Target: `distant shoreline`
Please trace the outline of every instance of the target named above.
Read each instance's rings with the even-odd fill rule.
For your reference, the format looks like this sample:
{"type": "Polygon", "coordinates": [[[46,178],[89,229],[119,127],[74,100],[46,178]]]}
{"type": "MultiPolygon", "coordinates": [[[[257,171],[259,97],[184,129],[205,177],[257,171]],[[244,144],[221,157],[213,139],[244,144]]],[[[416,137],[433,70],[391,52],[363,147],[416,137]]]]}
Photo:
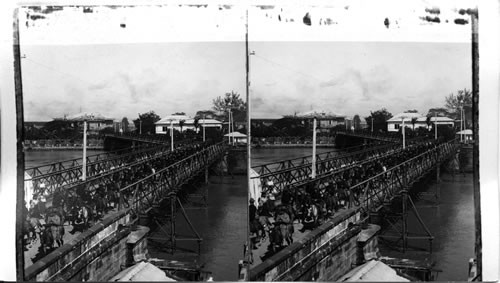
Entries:
{"type": "MultiPolygon", "coordinates": [[[[25,146],[24,151],[56,151],[75,150],[83,150],[83,147],[73,146],[62,146],[60,147],[26,147],[25,146]]],[[[102,146],[95,146],[91,147],[87,147],[87,150],[104,150],[104,147],[102,146]]]]}
{"type": "MultiPolygon", "coordinates": [[[[312,148],[313,145],[311,144],[262,144],[258,145],[252,145],[252,148],[301,148],[308,147],[312,148]]],[[[320,148],[324,148],[335,147],[335,144],[317,144],[316,147],[320,148]]]]}

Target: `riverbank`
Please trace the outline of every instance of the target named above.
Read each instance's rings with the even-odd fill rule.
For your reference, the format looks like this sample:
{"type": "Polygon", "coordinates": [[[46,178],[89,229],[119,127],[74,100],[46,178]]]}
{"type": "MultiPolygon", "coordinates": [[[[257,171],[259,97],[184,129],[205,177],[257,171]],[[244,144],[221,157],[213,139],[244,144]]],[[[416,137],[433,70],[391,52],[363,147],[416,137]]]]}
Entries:
{"type": "MultiPolygon", "coordinates": [[[[59,147],[26,147],[25,146],[24,151],[66,151],[79,150],[83,150],[83,147],[81,146],[61,146],[59,147]]],[[[87,150],[104,150],[104,147],[102,146],[87,146],[87,150]]]]}
{"type": "MultiPolygon", "coordinates": [[[[256,145],[252,145],[252,148],[311,148],[314,146],[311,144],[260,144],[256,145]]],[[[335,146],[335,144],[317,144],[316,147],[319,148],[334,148],[335,146]]]]}

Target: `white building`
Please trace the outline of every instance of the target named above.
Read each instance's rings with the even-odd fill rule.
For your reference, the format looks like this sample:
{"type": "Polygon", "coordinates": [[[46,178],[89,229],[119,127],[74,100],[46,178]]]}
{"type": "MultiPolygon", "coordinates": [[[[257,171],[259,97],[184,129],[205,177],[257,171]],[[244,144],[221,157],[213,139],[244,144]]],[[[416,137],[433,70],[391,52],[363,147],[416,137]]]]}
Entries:
{"type": "Polygon", "coordinates": [[[97,133],[101,130],[108,128],[113,128],[113,118],[106,117],[99,113],[81,112],[83,113],[78,113],[73,115],[69,115],[62,118],[56,118],[53,120],[59,120],[75,122],[74,124],[79,125],[77,126],[83,127],[83,121],[87,120],[87,131],[90,133],[97,133]]]}
{"type": "Polygon", "coordinates": [[[195,124],[195,119],[190,117],[186,115],[170,115],[163,118],[159,121],[155,123],[155,134],[168,134],[172,125],[174,130],[181,131],[181,124],[182,122],[182,131],[185,131],[189,129],[197,132],[204,127],[207,129],[212,128],[222,129],[222,122],[214,119],[198,119],[198,129],[196,129],[195,124]]]}
{"type": "MultiPolygon", "coordinates": [[[[427,125],[427,117],[419,113],[399,113],[387,121],[387,130],[390,132],[398,132],[401,127],[404,119],[405,127],[412,129],[414,128],[417,129],[421,127],[428,129],[433,126],[427,125]],[[416,118],[415,122],[413,125],[412,120],[416,118]]],[[[430,119],[431,125],[435,123],[438,125],[447,125],[453,128],[454,124],[454,120],[450,118],[446,117],[441,117],[431,117],[430,119]]]]}

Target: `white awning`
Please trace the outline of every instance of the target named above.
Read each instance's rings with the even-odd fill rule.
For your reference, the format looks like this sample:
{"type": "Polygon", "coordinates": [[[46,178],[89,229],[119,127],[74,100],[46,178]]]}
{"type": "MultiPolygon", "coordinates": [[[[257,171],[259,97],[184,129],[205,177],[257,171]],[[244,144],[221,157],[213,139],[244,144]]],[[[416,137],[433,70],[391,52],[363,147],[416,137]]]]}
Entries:
{"type": "Polygon", "coordinates": [[[176,280],[167,276],[165,272],[157,267],[150,263],[145,262],[141,262],[122,271],[108,281],[114,282],[119,281],[146,281],[169,282],[176,281],[176,280]]]}
{"type": "Polygon", "coordinates": [[[473,135],[473,131],[470,129],[467,129],[460,131],[455,134],[460,135],[462,134],[463,135],[473,135]]]}
{"type": "Polygon", "coordinates": [[[394,269],[380,261],[372,260],[364,264],[353,269],[343,276],[337,281],[342,282],[366,281],[375,282],[380,281],[387,282],[407,282],[411,281],[407,279],[398,275],[394,269]]]}
{"type": "Polygon", "coordinates": [[[231,133],[223,135],[226,137],[230,137],[228,136],[233,137],[240,138],[244,138],[248,137],[244,134],[237,132],[233,132],[231,133]]]}

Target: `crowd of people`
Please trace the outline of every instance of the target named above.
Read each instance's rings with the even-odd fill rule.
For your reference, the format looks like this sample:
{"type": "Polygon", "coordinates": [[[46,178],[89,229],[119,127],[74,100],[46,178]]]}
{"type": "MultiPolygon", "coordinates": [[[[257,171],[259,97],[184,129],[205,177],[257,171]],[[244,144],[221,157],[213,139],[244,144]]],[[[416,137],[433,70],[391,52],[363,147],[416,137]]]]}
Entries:
{"type": "MultiPolygon", "coordinates": [[[[55,247],[54,243],[62,246],[62,235],[64,235],[64,229],[52,229],[52,226],[62,227],[67,221],[73,228],[72,233],[86,230],[92,222],[99,221],[108,211],[118,207],[119,203],[123,204],[123,208],[130,206],[130,201],[134,190],[122,190],[125,188],[185,158],[203,150],[214,144],[210,141],[179,145],[174,151],[160,152],[152,157],[138,157],[126,160],[119,166],[101,174],[93,176],[85,182],[81,181],[68,185],[57,187],[49,191],[46,184],[36,184],[33,193],[33,197],[28,206],[25,202],[25,245],[30,245],[40,237],[41,243],[41,248],[45,251],[55,247]],[[52,239],[43,232],[53,230],[52,239]]],[[[154,182],[159,180],[156,176],[148,180],[154,182]]]]}
{"type": "Polygon", "coordinates": [[[302,224],[301,232],[314,229],[319,225],[325,222],[337,212],[350,206],[360,205],[360,198],[363,192],[361,187],[356,185],[437,146],[439,142],[423,142],[408,146],[404,149],[392,149],[383,153],[373,153],[348,164],[343,164],[338,168],[334,168],[328,173],[315,179],[310,179],[305,182],[288,186],[279,192],[272,186],[264,189],[262,195],[258,200],[250,199],[249,210],[249,224],[250,236],[253,247],[257,248],[269,238],[268,252],[271,254],[293,243],[294,223],[302,224]],[[317,181],[320,177],[323,181],[317,181]]]}

